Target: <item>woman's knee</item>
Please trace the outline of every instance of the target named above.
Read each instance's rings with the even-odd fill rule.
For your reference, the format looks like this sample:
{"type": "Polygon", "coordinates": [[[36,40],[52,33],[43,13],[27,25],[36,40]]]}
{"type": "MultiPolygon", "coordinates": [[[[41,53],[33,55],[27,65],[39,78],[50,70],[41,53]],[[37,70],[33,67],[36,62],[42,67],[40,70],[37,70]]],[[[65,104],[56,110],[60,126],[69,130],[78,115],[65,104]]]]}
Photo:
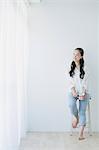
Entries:
{"type": "Polygon", "coordinates": [[[71,108],[75,107],[76,101],[74,97],[73,97],[71,93],[69,93],[68,97],[69,105],[70,109],[71,108]]]}

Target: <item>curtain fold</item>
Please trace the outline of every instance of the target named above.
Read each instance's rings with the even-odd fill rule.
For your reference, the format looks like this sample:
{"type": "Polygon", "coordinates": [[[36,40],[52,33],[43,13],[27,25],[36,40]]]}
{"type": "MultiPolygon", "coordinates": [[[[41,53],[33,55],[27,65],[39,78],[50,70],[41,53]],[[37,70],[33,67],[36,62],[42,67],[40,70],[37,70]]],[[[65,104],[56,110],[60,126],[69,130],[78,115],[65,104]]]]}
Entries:
{"type": "Polygon", "coordinates": [[[27,110],[27,74],[28,54],[28,35],[27,14],[27,9],[25,3],[21,0],[21,4],[18,0],[15,4],[14,2],[16,1],[8,0],[1,0],[0,3],[0,150],[14,150],[18,149],[18,146],[20,142],[20,139],[25,136],[26,131],[27,127],[27,116],[26,118],[27,110]]]}

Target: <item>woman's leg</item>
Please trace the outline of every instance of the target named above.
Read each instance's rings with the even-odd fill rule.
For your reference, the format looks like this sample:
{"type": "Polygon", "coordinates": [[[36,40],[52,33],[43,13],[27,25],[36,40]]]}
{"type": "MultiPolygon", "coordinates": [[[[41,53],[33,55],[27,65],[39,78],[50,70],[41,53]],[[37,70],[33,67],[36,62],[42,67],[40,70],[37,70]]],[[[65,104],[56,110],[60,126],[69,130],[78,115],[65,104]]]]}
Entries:
{"type": "Polygon", "coordinates": [[[84,138],[83,133],[84,132],[84,128],[86,125],[86,110],[88,102],[88,100],[80,100],[79,103],[79,121],[80,129],[79,136],[79,140],[85,139],[84,138]]]}
{"type": "Polygon", "coordinates": [[[73,128],[76,128],[78,121],[78,111],[76,102],[77,100],[76,101],[75,96],[74,98],[70,92],[69,97],[69,107],[72,114],[72,124],[73,128]]]}

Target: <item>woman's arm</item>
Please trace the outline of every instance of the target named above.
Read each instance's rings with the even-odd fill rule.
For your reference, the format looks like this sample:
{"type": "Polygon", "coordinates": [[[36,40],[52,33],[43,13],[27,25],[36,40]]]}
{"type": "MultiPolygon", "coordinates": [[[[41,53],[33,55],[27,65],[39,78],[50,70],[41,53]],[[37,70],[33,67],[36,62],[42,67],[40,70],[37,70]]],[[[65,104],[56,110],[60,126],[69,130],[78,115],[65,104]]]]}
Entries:
{"type": "MultiPolygon", "coordinates": [[[[66,72],[68,73],[66,73],[68,78],[67,79],[69,82],[69,86],[68,84],[69,88],[69,89],[74,97],[78,96],[77,95],[77,93],[75,87],[75,83],[73,77],[70,77],[69,70],[70,72],[70,67],[68,67],[66,72]]],[[[70,66],[70,65],[71,64],[67,65],[70,66]]]]}
{"type": "Polygon", "coordinates": [[[83,93],[87,93],[88,89],[88,85],[89,73],[87,67],[84,68],[85,74],[84,78],[82,82],[83,93]]]}
{"type": "Polygon", "coordinates": [[[83,95],[79,96],[79,99],[83,100],[84,98],[85,100],[85,96],[88,91],[88,85],[89,73],[87,69],[87,67],[84,68],[85,73],[84,78],[82,81],[82,94],[83,95]]]}
{"type": "Polygon", "coordinates": [[[69,84],[70,90],[73,96],[76,97],[77,97],[77,93],[75,87],[75,83],[72,77],[69,76],[69,84]]]}

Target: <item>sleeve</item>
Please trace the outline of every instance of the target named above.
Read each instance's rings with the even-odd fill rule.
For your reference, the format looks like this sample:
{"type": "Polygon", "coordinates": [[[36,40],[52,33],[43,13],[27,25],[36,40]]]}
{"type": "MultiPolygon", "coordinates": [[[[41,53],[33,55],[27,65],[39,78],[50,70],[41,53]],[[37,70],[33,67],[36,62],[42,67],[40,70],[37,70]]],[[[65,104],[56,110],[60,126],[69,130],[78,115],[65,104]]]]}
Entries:
{"type": "Polygon", "coordinates": [[[87,68],[87,67],[84,68],[85,74],[84,78],[82,82],[83,92],[88,92],[88,82],[89,76],[89,72],[87,68]]]}
{"type": "Polygon", "coordinates": [[[76,86],[75,85],[73,78],[69,76],[69,88],[71,89],[76,86]]]}

